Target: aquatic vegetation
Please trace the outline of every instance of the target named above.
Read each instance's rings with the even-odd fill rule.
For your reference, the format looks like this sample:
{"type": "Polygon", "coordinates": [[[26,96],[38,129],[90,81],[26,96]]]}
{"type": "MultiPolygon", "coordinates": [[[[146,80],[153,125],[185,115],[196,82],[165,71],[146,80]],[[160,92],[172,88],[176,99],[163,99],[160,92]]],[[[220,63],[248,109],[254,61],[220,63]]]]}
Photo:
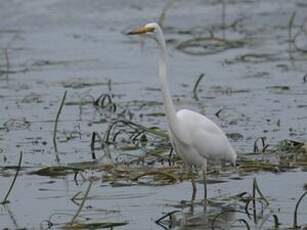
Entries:
{"type": "MultiPolygon", "coordinates": [[[[306,2],[302,0],[287,0],[163,1],[94,1],[85,4],[82,0],[68,1],[52,1],[47,4],[29,0],[18,4],[8,0],[0,10],[2,16],[0,34],[0,196],[0,217],[1,229],[137,229],[141,228],[160,229],[306,229],[306,183],[307,157],[306,134],[306,86],[307,78],[306,59],[306,2]],[[172,149],[167,136],[164,111],[157,82],[151,81],[154,73],[147,59],[154,58],[151,44],[143,44],[147,51],[131,50],[137,41],[126,37],[120,30],[156,17],[164,26],[171,62],[180,63],[170,70],[176,79],[171,86],[176,107],[192,109],[207,115],[224,128],[236,150],[240,153],[236,170],[227,164],[221,168],[214,165],[208,170],[209,206],[205,216],[201,204],[202,194],[197,194],[195,202],[189,201],[191,174],[183,173],[183,163],[172,149]],[[56,160],[55,149],[60,159],[56,160]],[[66,88],[67,96],[63,98],[66,88]]],[[[201,171],[193,170],[197,183],[202,184],[201,171]]]]}
{"type": "Polygon", "coordinates": [[[80,204],[78,209],[76,213],[71,220],[68,225],[69,226],[74,226],[76,222],[76,220],[82,209],[88,196],[90,190],[92,185],[93,181],[89,181],[89,184],[83,198],[81,203],[80,204]]]}
{"type": "MultiPolygon", "coordinates": [[[[150,186],[161,186],[180,183],[191,179],[191,175],[182,172],[183,162],[177,157],[170,153],[171,148],[166,131],[156,127],[147,127],[139,123],[129,120],[119,119],[123,105],[115,101],[108,95],[102,95],[97,100],[93,98],[87,106],[93,106],[108,116],[112,122],[106,128],[104,133],[94,132],[88,141],[92,156],[92,160],[79,162],[45,166],[34,169],[23,169],[27,174],[53,178],[73,177],[76,184],[83,183],[97,183],[101,181],[113,187],[145,185],[150,186]],[[101,158],[96,156],[97,150],[106,152],[101,158]],[[114,110],[113,104],[117,104],[114,110]]],[[[223,226],[248,226],[252,228],[256,221],[266,227],[271,220],[274,226],[280,226],[282,221],[270,208],[270,203],[275,202],[264,196],[259,188],[256,180],[254,180],[252,194],[247,192],[231,197],[214,197],[209,199],[209,204],[213,207],[217,204],[224,204],[224,208],[217,206],[215,210],[209,211],[206,220],[200,214],[184,217],[182,212],[178,210],[171,211],[156,221],[158,225],[176,226],[184,224],[186,226],[209,226],[213,224],[216,228],[223,226]],[[231,217],[231,221],[226,223],[221,220],[223,215],[229,216],[229,212],[236,217],[231,217]],[[238,202],[243,204],[233,206],[233,202],[238,202]],[[253,219],[248,218],[253,215],[253,219]]],[[[285,140],[274,146],[269,144],[264,136],[256,139],[253,148],[253,152],[240,155],[238,159],[237,178],[241,179],[260,171],[266,171],[275,173],[286,172],[301,167],[306,167],[306,143],[292,140],[285,140]]],[[[86,221],[82,218],[77,220],[82,208],[81,204],[72,219],[63,224],[51,219],[44,223],[53,226],[59,226],[70,229],[101,228],[105,227],[127,225],[128,221],[106,221],[98,222],[94,220],[86,221]]],[[[209,178],[217,176],[231,178],[235,172],[231,166],[226,165],[221,172],[212,167],[208,172],[209,178]]],[[[78,192],[71,199],[86,202],[88,192],[81,196],[78,192]]],[[[185,208],[190,208],[192,203],[186,202],[174,206],[185,208]]],[[[294,226],[299,226],[297,219],[298,205],[294,214],[294,226]]],[[[71,105],[62,98],[61,107],[71,105]]],[[[197,199],[194,203],[196,209],[202,204],[197,199]]],[[[199,182],[201,176],[197,170],[194,174],[199,182]]],[[[146,102],[134,102],[142,106],[146,106],[146,102]]],[[[297,205],[303,200],[302,196],[297,205]]],[[[74,141],[68,138],[67,142],[74,141]]]]}
{"type": "Polygon", "coordinates": [[[228,49],[238,48],[244,46],[246,42],[245,40],[230,40],[222,38],[214,37],[195,37],[197,38],[192,38],[182,42],[177,45],[176,48],[180,51],[190,55],[208,55],[215,54],[217,53],[226,51],[228,49]]]}
{"type": "Polygon", "coordinates": [[[193,88],[193,97],[195,100],[199,100],[198,95],[198,87],[201,80],[202,80],[204,76],[203,72],[198,78],[195,83],[194,87],[193,88]]]}
{"type": "Polygon", "coordinates": [[[299,25],[297,30],[296,33],[293,33],[293,29],[295,21],[296,16],[296,12],[294,11],[290,17],[289,19],[288,28],[288,35],[289,49],[289,53],[290,59],[294,59],[293,54],[293,52],[306,53],[307,53],[307,49],[305,48],[300,47],[298,44],[298,38],[305,33],[306,33],[306,19],[299,25]],[[294,51],[293,49],[294,47],[294,51]]]}
{"type": "Polygon", "coordinates": [[[163,216],[156,220],[156,223],[164,229],[174,229],[179,227],[183,228],[194,227],[200,227],[208,229],[227,229],[238,228],[244,226],[248,229],[277,229],[281,227],[283,228],[300,229],[306,225],[298,225],[297,220],[297,210],[302,200],[307,193],[307,191],[301,195],[295,205],[293,226],[286,226],[282,224],[282,220],[278,216],[279,211],[271,209],[271,204],[259,188],[255,177],[252,184],[252,192],[250,193],[246,191],[227,198],[216,198],[210,199],[210,208],[204,212],[199,210],[201,203],[190,204],[185,207],[191,209],[184,213],[179,210],[173,210],[163,215],[163,216]]]}
{"type": "Polygon", "coordinates": [[[65,229],[103,229],[108,228],[112,229],[116,227],[124,226],[128,224],[128,222],[95,222],[93,223],[78,223],[71,226],[64,226],[60,228],[65,229]]]}
{"type": "Polygon", "coordinates": [[[65,100],[67,95],[67,91],[65,91],[61,102],[60,106],[56,115],[56,118],[54,123],[53,138],[54,149],[56,156],[56,161],[59,162],[60,162],[60,160],[58,152],[56,139],[58,123],[59,117],[64,105],[65,100]]]}
{"type": "Polygon", "coordinates": [[[20,151],[20,155],[18,164],[15,175],[9,188],[2,202],[0,202],[1,206],[2,205],[6,204],[10,202],[8,199],[9,195],[12,190],[18,175],[21,167],[23,153],[21,152],[20,151]]]}

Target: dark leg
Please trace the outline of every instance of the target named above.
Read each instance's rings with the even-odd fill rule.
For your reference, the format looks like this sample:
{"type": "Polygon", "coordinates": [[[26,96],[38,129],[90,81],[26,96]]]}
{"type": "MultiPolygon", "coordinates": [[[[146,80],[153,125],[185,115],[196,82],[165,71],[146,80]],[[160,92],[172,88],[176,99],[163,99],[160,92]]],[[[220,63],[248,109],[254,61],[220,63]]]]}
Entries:
{"type": "Polygon", "coordinates": [[[192,196],[191,201],[194,202],[196,195],[197,188],[196,185],[193,172],[193,168],[191,166],[190,171],[191,176],[192,190],[192,196]]]}
{"type": "Polygon", "coordinates": [[[207,193],[207,161],[205,158],[202,169],[203,171],[204,188],[204,207],[207,207],[208,206],[207,193]]]}

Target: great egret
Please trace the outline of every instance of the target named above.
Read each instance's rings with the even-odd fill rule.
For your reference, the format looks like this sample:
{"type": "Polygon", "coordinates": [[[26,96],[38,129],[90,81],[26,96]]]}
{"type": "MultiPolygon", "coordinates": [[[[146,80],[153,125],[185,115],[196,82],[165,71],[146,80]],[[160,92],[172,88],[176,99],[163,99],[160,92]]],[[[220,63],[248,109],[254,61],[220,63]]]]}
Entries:
{"type": "MultiPolygon", "coordinates": [[[[208,160],[230,161],[235,165],[237,155],[228,140],[225,134],[219,126],[205,116],[191,110],[183,109],[176,112],[170,94],[167,81],[167,68],[168,58],[166,44],[164,36],[160,26],[156,23],[150,23],[134,29],[127,35],[143,35],[146,37],[150,37],[156,41],[160,49],[159,76],[161,87],[161,91],[167,118],[168,126],[168,131],[171,143],[176,152],[183,160],[186,166],[189,166],[191,170],[193,165],[201,168],[203,172],[204,182],[204,205],[207,206],[207,164],[208,160]]],[[[192,172],[192,183],[193,187],[192,202],[195,198],[196,188],[192,172]]]]}

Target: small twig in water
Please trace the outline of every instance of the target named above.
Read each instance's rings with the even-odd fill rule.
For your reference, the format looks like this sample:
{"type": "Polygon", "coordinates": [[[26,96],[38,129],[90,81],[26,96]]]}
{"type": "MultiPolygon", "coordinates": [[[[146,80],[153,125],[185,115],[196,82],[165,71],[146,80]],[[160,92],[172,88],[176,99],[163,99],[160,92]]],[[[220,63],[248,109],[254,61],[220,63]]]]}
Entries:
{"type": "Polygon", "coordinates": [[[71,221],[70,220],[70,225],[73,225],[76,219],[79,215],[81,211],[88,196],[90,190],[93,183],[93,182],[91,179],[90,181],[85,194],[84,195],[83,199],[79,207],[79,208],[76,213],[73,217],[71,221]]]}
{"type": "Polygon", "coordinates": [[[277,215],[275,214],[273,214],[274,223],[274,227],[276,230],[279,226],[280,225],[282,224],[280,223],[277,215]]]}
{"type": "Polygon", "coordinates": [[[170,149],[168,161],[170,167],[172,164],[172,154],[174,150],[172,146],[171,147],[170,149]]]}
{"type": "Polygon", "coordinates": [[[112,97],[108,94],[103,94],[101,95],[95,100],[93,104],[95,105],[93,106],[98,106],[102,108],[103,109],[108,108],[109,111],[114,113],[115,112],[116,112],[117,107],[115,103],[112,101],[112,97]]]}
{"type": "Polygon", "coordinates": [[[101,145],[101,149],[104,149],[104,141],[102,136],[97,132],[96,131],[96,135],[99,139],[101,145]]]}
{"type": "MultiPolygon", "coordinates": [[[[260,201],[264,201],[266,205],[269,205],[269,203],[259,188],[256,178],[253,179],[252,197],[251,202],[252,200],[253,208],[253,213],[254,223],[257,224],[257,218],[256,201],[257,201],[256,197],[256,193],[257,191],[260,197],[260,201]]],[[[248,209],[248,205],[250,201],[249,200],[246,204],[245,209],[246,213],[249,215],[248,209]]]]}
{"type": "MultiPolygon", "coordinates": [[[[105,144],[110,145],[108,144],[112,144],[112,141],[110,141],[111,132],[114,127],[118,124],[120,123],[129,127],[135,130],[144,130],[144,133],[153,134],[151,135],[159,136],[163,138],[168,138],[168,135],[165,133],[163,131],[150,128],[148,128],[139,124],[135,123],[131,121],[125,120],[116,120],[109,126],[105,134],[103,139],[105,144]]],[[[116,139],[116,136],[115,137],[116,139]]],[[[114,140],[114,137],[113,138],[114,140]]]]}
{"type": "Polygon", "coordinates": [[[170,228],[166,228],[161,222],[163,220],[168,217],[170,217],[170,219],[173,215],[174,214],[181,211],[178,210],[174,210],[174,211],[169,212],[164,215],[154,222],[165,229],[169,229],[170,228]]]}
{"type": "Polygon", "coordinates": [[[104,95],[102,94],[95,100],[94,100],[93,104],[94,106],[98,106],[99,104],[99,102],[104,95]]]}
{"type": "Polygon", "coordinates": [[[91,149],[92,159],[95,160],[96,160],[95,149],[95,142],[96,132],[94,132],[93,131],[91,140],[91,144],[90,147],[91,145],[91,149]]]}
{"type": "Polygon", "coordinates": [[[107,82],[109,92],[113,91],[112,90],[112,80],[110,79],[108,79],[108,84],[107,82]]]}
{"type": "Polygon", "coordinates": [[[195,84],[193,88],[193,98],[198,101],[199,99],[197,94],[198,88],[198,86],[203,77],[204,77],[204,73],[202,73],[198,78],[196,82],[195,83],[195,84]]]}
{"type": "Polygon", "coordinates": [[[57,145],[56,141],[56,137],[58,122],[60,114],[64,105],[65,99],[66,99],[67,91],[67,89],[64,93],[61,103],[61,104],[57,113],[54,125],[53,140],[54,147],[56,155],[56,161],[59,162],[60,162],[59,156],[58,153],[57,145]]]}
{"type": "Polygon", "coordinates": [[[264,153],[268,146],[268,145],[265,144],[265,139],[267,138],[263,137],[259,137],[255,140],[253,150],[254,153],[260,153],[258,152],[264,153]],[[262,146],[262,148],[261,151],[258,147],[258,141],[261,140],[262,146]]]}
{"type": "Polygon", "coordinates": [[[243,222],[248,230],[250,230],[251,229],[248,223],[245,219],[237,219],[234,223],[237,221],[242,222],[243,222]]]}
{"type": "Polygon", "coordinates": [[[263,194],[260,189],[257,183],[256,177],[255,179],[254,177],[254,181],[253,185],[260,196],[260,198],[267,204],[265,205],[269,205],[269,202],[268,201],[263,194]]]}
{"type": "Polygon", "coordinates": [[[223,110],[225,108],[222,108],[218,110],[215,114],[215,116],[219,118],[220,114],[223,110]]]}
{"type": "Polygon", "coordinates": [[[9,203],[8,198],[9,195],[14,185],[16,180],[21,167],[22,157],[23,155],[21,151],[20,153],[19,161],[18,163],[18,167],[16,171],[15,175],[11,184],[8,191],[5,196],[5,197],[1,203],[0,204],[4,204],[9,203]]]}
{"type": "Polygon", "coordinates": [[[110,95],[107,94],[102,98],[101,103],[101,107],[103,108],[107,106],[108,104],[112,104],[113,103],[110,95]],[[105,105],[105,103],[106,99],[107,101],[105,105]]]}
{"type": "Polygon", "coordinates": [[[252,197],[253,211],[254,223],[257,224],[257,218],[256,203],[256,187],[257,185],[256,178],[254,178],[253,181],[252,197]]]}
{"type": "Polygon", "coordinates": [[[303,193],[297,202],[295,208],[294,212],[293,227],[294,229],[298,229],[299,227],[297,221],[297,214],[298,208],[302,200],[305,196],[307,193],[307,191],[303,193]]]}
{"type": "Polygon", "coordinates": [[[70,200],[75,204],[79,206],[80,204],[75,200],[77,200],[79,195],[83,193],[81,192],[77,192],[70,200]]]}

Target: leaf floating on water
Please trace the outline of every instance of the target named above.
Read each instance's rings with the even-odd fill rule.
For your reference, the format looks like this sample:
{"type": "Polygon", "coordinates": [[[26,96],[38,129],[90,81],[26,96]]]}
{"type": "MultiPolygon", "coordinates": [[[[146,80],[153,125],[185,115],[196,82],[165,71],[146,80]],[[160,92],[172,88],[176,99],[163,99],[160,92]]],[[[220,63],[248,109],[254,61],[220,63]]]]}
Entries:
{"type": "Polygon", "coordinates": [[[159,171],[148,171],[150,172],[145,172],[133,178],[132,180],[135,181],[146,176],[158,176],[160,180],[166,180],[170,183],[176,183],[178,180],[178,178],[171,174],[167,172],[159,171]]]}
{"type": "Polygon", "coordinates": [[[146,116],[153,117],[165,117],[165,113],[163,112],[158,112],[154,113],[149,113],[145,114],[146,116]]]}
{"type": "Polygon", "coordinates": [[[251,160],[242,160],[241,158],[240,163],[240,172],[249,172],[262,171],[279,172],[283,170],[292,168],[294,168],[287,165],[281,164],[274,164],[269,162],[261,161],[257,160],[259,159],[251,160]]]}
{"type": "Polygon", "coordinates": [[[277,61],[281,59],[279,58],[277,54],[269,53],[248,53],[243,55],[242,55],[236,58],[237,61],[242,62],[256,63],[260,63],[272,61],[277,61]]]}
{"type": "Polygon", "coordinates": [[[41,176],[48,176],[52,177],[59,176],[64,176],[70,174],[72,174],[77,171],[79,171],[82,169],[77,168],[61,166],[49,166],[51,167],[46,167],[32,172],[29,174],[33,174],[41,176]]]}
{"type": "Polygon", "coordinates": [[[109,163],[103,163],[96,161],[82,161],[84,162],[69,163],[67,166],[74,169],[79,170],[96,169],[103,169],[107,170],[112,168],[113,166],[113,164],[109,163]]]}
{"type": "Polygon", "coordinates": [[[66,166],[48,166],[29,173],[32,174],[43,176],[62,176],[75,173],[75,172],[87,170],[91,170],[100,169],[105,170],[107,171],[114,167],[113,166],[112,164],[96,162],[97,161],[90,162],[87,161],[83,162],[71,163],[66,166]]]}
{"type": "Polygon", "coordinates": [[[98,222],[94,223],[78,223],[71,225],[66,225],[61,228],[63,229],[93,229],[110,228],[117,227],[126,225],[129,223],[127,222],[98,222]]]}
{"type": "Polygon", "coordinates": [[[265,88],[268,89],[273,93],[280,94],[281,94],[289,91],[290,89],[290,87],[285,85],[277,85],[275,86],[270,86],[265,88]]]}

